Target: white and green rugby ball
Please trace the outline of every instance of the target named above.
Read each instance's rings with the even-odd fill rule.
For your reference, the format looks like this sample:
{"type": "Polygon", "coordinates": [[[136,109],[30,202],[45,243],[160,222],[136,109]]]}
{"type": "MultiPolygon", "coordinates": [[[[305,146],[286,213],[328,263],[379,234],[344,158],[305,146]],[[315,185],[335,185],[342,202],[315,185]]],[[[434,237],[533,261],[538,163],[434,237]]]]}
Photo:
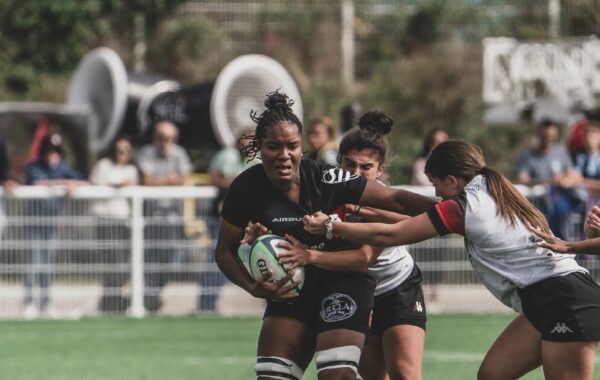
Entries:
{"type": "MultiPolygon", "coordinates": [[[[276,235],[267,234],[259,237],[252,243],[247,259],[247,263],[244,263],[253,278],[260,278],[270,270],[272,274],[270,281],[278,281],[288,274],[286,268],[279,262],[277,257],[280,252],[286,251],[286,249],[276,246],[280,243],[288,241],[276,235]]],[[[291,291],[299,294],[304,282],[304,267],[299,267],[293,270],[295,271],[289,283],[296,282],[300,283],[291,291]]]]}

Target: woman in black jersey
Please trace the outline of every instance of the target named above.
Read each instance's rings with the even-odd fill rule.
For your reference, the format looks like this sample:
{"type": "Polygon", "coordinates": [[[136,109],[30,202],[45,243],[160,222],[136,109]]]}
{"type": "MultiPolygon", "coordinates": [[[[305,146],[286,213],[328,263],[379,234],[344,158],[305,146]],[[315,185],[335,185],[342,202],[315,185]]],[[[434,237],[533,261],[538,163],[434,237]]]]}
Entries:
{"type": "MultiPolygon", "coordinates": [[[[395,246],[386,248],[376,247],[363,247],[359,250],[349,251],[326,252],[305,248],[288,237],[292,244],[281,244],[290,250],[278,254],[279,261],[289,270],[309,264],[328,269],[340,271],[368,272],[376,282],[374,303],[370,330],[360,359],[359,372],[364,380],[420,380],[425,338],[426,315],[424,298],[421,286],[422,275],[410,254],[404,246],[395,246]]],[[[358,126],[348,131],[341,140],[337,159],[341,168],[369,179],[381,181],[385,179],[385,166],[389,143],[385,135],[391,131],[393,121],[383,111],[369,111],[360,118],[358,126]]],[[[378,221],[392,223],[409,217],[386,211],[352,205],[344,205],[334,211],[342,220],[355,222],[378,221]]],[[[266,232],[263,227],[253,225],[248,234],[255,235],[266,232]]]]}
{"type": "Polygon", "coordinates": [[[328,236],[312,235],[303,229],[302,217],[320,210],[329,213],[341,205],[349,203],[387,209],[404,214],[415,215],[431,207],[434,203],[428,198],[402,190],[394,190],[341,169],[302,159],[302,125],[291,109],[292,102],[283,94],[276,92],[268,95],[265,103],[266,109],[262,114],[252,113],[252,118],[257,124],[252,143],[247,146],[251,157],[260,154],[263,163],[245,171],[234,180],[224,201],[215,258],[222,272],[233,282],[254,296],[268,300],[258,343],[256,371],[258,379],[300,379],[316,350],[315,358],[319,379],[355,379],[357,365],[369,326],[369,317],[373,302],[374,280],[365,273],[348,273],[307,266],[305,270],[305,284],[298,298],[289,292],[295,285],[284,286],[289,277],[275,283],[269,281],[269,274],[255,281],[246,271],[236,256],[247,223],[260,223],[277,235],[289,234],[305,245],[327,251],[356,249],[349,240],[328,236]]]}

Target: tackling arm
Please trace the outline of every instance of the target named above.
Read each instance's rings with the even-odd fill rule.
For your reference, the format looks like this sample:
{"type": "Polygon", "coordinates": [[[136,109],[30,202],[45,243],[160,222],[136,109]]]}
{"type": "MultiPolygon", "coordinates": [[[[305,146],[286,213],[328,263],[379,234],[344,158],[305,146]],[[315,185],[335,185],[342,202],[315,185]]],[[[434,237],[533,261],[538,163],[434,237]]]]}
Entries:
{"type": "Polygon", "coordinates": [[[406,215],[415,216],[427,211],[437,203],[430,198],[406,190],[390,188],[381,184],[376,181],[368,180],[367,184],[359,201],[360,205],[368,206],[390,211],[406,215]]]}

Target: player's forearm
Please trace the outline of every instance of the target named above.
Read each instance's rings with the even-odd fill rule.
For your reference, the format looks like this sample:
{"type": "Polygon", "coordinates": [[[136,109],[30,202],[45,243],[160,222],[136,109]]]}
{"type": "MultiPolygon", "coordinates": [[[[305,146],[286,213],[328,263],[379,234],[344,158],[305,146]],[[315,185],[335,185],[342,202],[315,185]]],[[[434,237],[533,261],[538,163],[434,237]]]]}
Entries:
{"type": "Polygon", "coordinates": [[[592,238],[594,239],[581,240],[583,241],[566,242],[567,249],[568,253],[581,253],[591,255],[600,255],[600,238],[592,238]]]}
{"type": "Polygon", "coordinates": [[[427,211],[433,207],[437,202],[431,198],[423,196],[419,194],[408,191],[407,190],[399,189],[394,195],[394,201],[398,206],[395,211],[405,215],[414,216],[418,215],[427,211]]]}
{"type": "Polygon", "coordinates": [[[406,219],[410,218],[410,216],[400,214],[390,211],[383,210],[369,207],[361,207],[358,211],[357,215],[362,217],[372,222],[389,223],[394,223],[406,219]]]}
{"type": "Polygon", "coordinates": [[[380,223],[359,223],[333,222],[333,233],[338,236],[362,243],[385,247],[403,244],[397,242],[398,238],[397,234],[393,231],[392,225],[380,223]]]}
{"type": "Polygon", "coordinates": [[[236,257],[234,253],[228,250],[222,251],[217,248],[216,257],[215,257],[218,267],[229,280],[246,291],[251,295],[256,283],[236,257]]]}
{"type": "Polygon", "coordinates": [[[310,255],[307,263],[321,268],[335,271],[350,272],[359,272],[363,273],[368,270],[368,266],[371,260],[370,256],[365,252],[361,250],[353,250],[330,252],[326,252],[315,250],[308,250],[310,255]]]}

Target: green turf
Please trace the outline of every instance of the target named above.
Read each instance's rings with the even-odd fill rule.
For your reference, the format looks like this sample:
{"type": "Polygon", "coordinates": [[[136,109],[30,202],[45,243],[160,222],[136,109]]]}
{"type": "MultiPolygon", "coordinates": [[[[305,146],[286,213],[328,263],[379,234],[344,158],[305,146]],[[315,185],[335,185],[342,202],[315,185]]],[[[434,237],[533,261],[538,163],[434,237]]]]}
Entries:
{"type": "MultiPolygon", "coordinates": [[[[207,379],[252,379],[255,356],[255,345],[260,323],[259,319],[209,318],[186,317],[182,318],[151,318],[139,320],[121,318],[89,319],[77,321],[44,321],[22,322],[10,321],[0,322],[0,379],[20,380],[53,379],[67,380],[104,379],[150,380],[155,379],[207,379]]],[[[460,316],[437,315],[429,317],[424,367],[424,379],[462,380],[475,378],[478,365],[495,337],[511,321],[511,316],[460,316]]],[[[524,378],[530,380],[543,379],[542,372],[538,370],[524,378]]],[[[306,372],[305,379],[316,379],[313,365],[306,372]]]]}

